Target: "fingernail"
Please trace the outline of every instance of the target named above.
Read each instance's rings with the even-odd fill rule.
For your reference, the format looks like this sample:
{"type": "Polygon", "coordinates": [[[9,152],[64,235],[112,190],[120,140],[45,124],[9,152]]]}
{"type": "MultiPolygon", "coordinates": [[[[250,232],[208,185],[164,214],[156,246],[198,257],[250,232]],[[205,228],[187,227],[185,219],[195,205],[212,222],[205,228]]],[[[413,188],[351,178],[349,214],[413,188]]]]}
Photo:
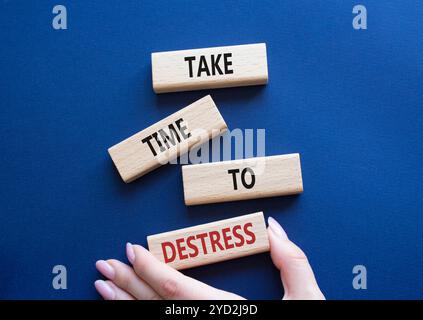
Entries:
{"type": "Polygon", "coordinates": [[[274,234],[280,238],[286,240],[284,239],[288,239],[287,235],[283,228],[282,227],[274,218],[270,217],[268,219],[268,223],[269,227],[274,234]]]}
{"type": "Polygon", "coordinates": [[[115,293],[111,286],[106,282],[102,280],[97,280],[95,283],[95,287],[99,294],[106,300],[114,300],[115,298],[115,293]]]}
{"type": "Polygon", "coordinates": [[[111,280],[113,280],[115,276],[115,271],[113,267],[110,264],[103,260],[100,260],[96,262],[96,267],[99,272],[107,278],[111,280]]]}
{"type": "Polygon", "coordinates": [[[126,245],[126,254],[128,259],[131,264],[134,264],[135,260],[135,253],[132,244],[128,242],[126,245]]]}

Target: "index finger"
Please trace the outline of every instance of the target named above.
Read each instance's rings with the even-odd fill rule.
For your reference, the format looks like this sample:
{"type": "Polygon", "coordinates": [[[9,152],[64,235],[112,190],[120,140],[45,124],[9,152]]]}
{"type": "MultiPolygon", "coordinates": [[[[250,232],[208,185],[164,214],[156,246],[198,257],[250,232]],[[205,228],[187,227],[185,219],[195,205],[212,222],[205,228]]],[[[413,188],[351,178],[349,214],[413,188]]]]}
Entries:
{"type": "Polygon", "coordinates": [[[184,275],[178,271],[163,263],[157,259],[147,250],[141,246],[128,243],[126,248],[128,259],[133,266],[135,271],[139,277],[148,283],[159,295],[165,299],[197,299],[201,300],[212,299],[243,299],[241,296],[217,289],[197,280],[184,275]]]}

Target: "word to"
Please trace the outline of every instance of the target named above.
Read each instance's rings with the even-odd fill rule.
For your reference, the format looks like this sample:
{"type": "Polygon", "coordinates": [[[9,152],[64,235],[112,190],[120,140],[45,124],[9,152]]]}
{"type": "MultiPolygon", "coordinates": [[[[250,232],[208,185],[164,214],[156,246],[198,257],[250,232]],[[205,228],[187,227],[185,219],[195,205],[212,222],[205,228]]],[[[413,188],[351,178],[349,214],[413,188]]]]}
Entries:
{"type": "Polygon", "coordinates": [[[182,166],[182,170],[185,205],[193,205],[252,199],[296,194],[303,192],[303,187],[300,160],[299,154],[288,154],[275,156],[251,158],[237,160],[188,165],[182,166]]]}

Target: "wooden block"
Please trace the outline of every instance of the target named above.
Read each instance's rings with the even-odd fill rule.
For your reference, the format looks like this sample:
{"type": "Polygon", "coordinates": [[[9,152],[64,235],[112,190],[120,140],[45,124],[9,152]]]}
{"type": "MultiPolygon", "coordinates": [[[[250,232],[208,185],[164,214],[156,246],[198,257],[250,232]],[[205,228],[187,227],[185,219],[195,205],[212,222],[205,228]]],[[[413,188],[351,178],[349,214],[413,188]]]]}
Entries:
{"type": "Polygon", "coordinates": [[[141,131],[121,142],[109,148],[108,151],[124,182],[130,182],[140,177],[150,171],[162,165],[167,163],[178,156],[188,151],[193,147],[213,138],[227,130],[227,125],[218,110],[212,98],[208,95],[151,126],[141,131]]]}
{"type": "Polygon", "coordinates": [[[210,223],[154,235],[147,237],[148,245],[150,252],[161,261],[168,264],[176,269],[184,269],[193,267],[265,252],[269,250],[269,244],[265,221],[262,212],[255,213],[210,223]]]}
{"type": "Polygon", "coordinates": [[[268,78],[266,47],[265,43],[258,44],[254,44],[196,49],[152,53],[152,69],[153,89],[157,93],[219,88],[258,85],[267,84],[268,78]]]}
{"type": "Polygon", "coordinates": [[[185,205],[193,205],[260,198],[294,194],[301,193],[303,189],[300,160],[299,154],[289,154],[274,156],[253,158],[230,161],[219,162],[182,166],[185,205]]]}

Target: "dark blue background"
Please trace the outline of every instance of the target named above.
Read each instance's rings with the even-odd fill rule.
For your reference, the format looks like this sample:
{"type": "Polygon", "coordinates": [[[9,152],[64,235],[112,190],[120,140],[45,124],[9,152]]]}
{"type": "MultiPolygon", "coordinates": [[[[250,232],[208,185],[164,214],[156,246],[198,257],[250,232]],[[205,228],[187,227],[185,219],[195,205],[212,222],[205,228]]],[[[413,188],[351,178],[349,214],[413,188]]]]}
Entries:
{"type": "MultiPolygon", "coordinates": [[[[92,283],[99,277],[93,264],[100,258],[124,258],[125,241],[145,244],[147,235],[263,210],[280,221],[292,239],[306,251],[322,289],[328,298],[423,298],[423,190],[422,186],[423,136],[423,3],[417,0],[269,1],[38,1],[10,0],[0,3],[1,205],[0,243],[0,298],[98,298],[92,283]],[[305,191],[302,195],[187,208],[184,204],[180,165],[165,166],[128,185],[122,182],[107,152],[109,147],[210,92],[230,128],[266,128],[267,155],[301,152],[305,191]],[[152,92],[150,52],[158,51],[253,43],[266,41],[268,48],[269,84],[265,86],[156,95],[152,92]],[[369,16],[368,31],[357,31],[352,28],[352,7],[359,2],[367,6],[369,16]],[[368,269],[368,290],[357,291],[352,288],[352,267],[363,263],[368,269]],[[57,4],[65,4],[68,11],[68,30],[53,30],[51,9],[57,4]],[[54,290],[51,286],[53,265],[64,264],[68,271],[68,290],[54,290]]],[[[278,299],[283,295],[278,273],[267,253],[250,257],[189,270],[187,274],[213,285],[251,298],[278,299]]]]}

